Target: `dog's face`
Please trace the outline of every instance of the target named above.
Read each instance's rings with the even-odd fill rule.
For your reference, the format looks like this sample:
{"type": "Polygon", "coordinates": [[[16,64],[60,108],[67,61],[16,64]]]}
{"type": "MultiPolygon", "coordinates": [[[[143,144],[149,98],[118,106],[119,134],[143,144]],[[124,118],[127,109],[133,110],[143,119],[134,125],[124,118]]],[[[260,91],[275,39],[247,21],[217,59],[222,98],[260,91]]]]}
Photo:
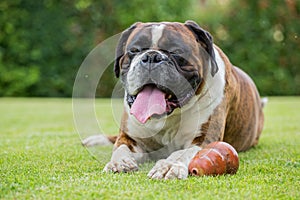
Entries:
{"type": "MultiPolygon", "coordinates": [[[[118,78],[121,74],[121,79],[126,92],[126,101],[131,108],[134,104],[141,104],[151,100],[162,106],[162,110],[156,110],[148,115],[160,115],[171,114],[174,109],[184,106],[198,91],[208,71],[213,76],[219,70],[214,59],[213,43],[210,34],[191,21],[187,21],[185,24],[164,22],[160,23],[137,23],[133,25],[122,34],[116,52],[115,73],[118,78]]],[[[136,108],[141,111],[140,105],[136,108]]]]}

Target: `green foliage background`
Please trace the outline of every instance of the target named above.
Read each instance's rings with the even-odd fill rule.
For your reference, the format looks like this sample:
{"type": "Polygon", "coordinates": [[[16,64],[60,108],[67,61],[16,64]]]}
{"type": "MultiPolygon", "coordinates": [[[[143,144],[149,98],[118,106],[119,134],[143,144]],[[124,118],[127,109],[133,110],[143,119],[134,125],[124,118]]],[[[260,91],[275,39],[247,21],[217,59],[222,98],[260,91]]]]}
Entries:
{"type": "MultiPolygon", "coordinates": [[[[247,71],[257,84],[260,91],[263,95],[300,95],[300,58],[299,54],[300,40],[300,2],[296,0],[213,0],[209,1],[189,0],[185,1],[177,0],[151,0],[147,1],[139,0],[43,0],[38,1],[32,0],[1,0],[0,5],[0,96],[60,96],[67,97],[72,95],[73,83],[80,65],[87,54],[99,43],[109,37],[122,31],[136,21],[184,21],[188,19],[192,19],[211,32],[215,39],[215,43],[221,47],[230,58],[232,63],[247,71]]],[[[97,96],[109,97],[116,81],[110,68],[101,79],[105,87],[99,87],[97,96]]]]}

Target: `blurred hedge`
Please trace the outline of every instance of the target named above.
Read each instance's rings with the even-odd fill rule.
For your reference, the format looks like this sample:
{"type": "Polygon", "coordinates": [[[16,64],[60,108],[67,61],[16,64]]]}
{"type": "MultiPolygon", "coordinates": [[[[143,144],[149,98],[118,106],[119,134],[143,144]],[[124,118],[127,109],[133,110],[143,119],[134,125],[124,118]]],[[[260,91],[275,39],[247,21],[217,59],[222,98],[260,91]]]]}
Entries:
{"type": "Polygon", "coordinates": [[[232,3],[226,15],[222,21],[222,25],[213,27],[213,31],[217,33],[216,38],[233,63],[243,69],[251,75],[260,91],[264,95],[300,95],[300,58],[299,54],[300,46],[300,0],[237,0],[232,3]]]}
{"type": "MultiPolygon", "coordinates": [[[[300,18],[300,3],[296,0],[255,0],[251,1],[243,0],[214,0],[209,1],[201,0],[189,0],[185,1],[177,0],[152,0],[148,1],[140,0],[64,0],[60,1],[56,0],[1,0],[0,5],[0,96],[71,96],[74,79],[81,63],[87,54],[100,42],[106,38],[121,31],[136,21],[184,21],[188,19],[193,19],[210,31],[214,37],[216,42],[229,56],[233,63],[241,67],[253,77],[263,95],[299,95],[300,91],[299,62],[300,64],[299,48],[300,18]]],[[[110,96],[115,80],[110,68],[102,79],[106,87],[99,87],[98,94],[102,96],[110,96]]]]}

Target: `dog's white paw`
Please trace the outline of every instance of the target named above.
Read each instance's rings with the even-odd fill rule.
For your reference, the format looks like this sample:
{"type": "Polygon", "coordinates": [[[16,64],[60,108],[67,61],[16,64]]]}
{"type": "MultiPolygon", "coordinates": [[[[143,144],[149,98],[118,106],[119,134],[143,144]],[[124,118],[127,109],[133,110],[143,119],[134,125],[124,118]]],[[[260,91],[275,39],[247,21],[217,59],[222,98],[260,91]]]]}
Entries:
{"type": "Polygon", "coordinates": [[[148,177],[154,179],[186,179],[188,176],[188,170],[187,166],[183,163],[178,161],[172,161],[165,159],[164,159],[157,161],[157,162],[150,172],[148,173],[148,177]]]}
{"type": "Polygon", "coordinates": [[[103,146],[110,145],[114,144],[106,137],[108,136],[102,135],[93,135],[88,137],[83,140],[82,141],[82,145],[88,147],[90,147],[98,145],[103,146]]]}
{"type": "Polygon", "coordinates": [[[138,166],[137,163],[134,158],[126,157],[116,160],[113,160],[107,163],[103,170],[105,172],[127,172],[136,171],[138,170],[138,166]]]}
{"type": "Polygon", "coordinates": [[[138,170],[138,166],[137,162],[133,156],[132,152],[129,150],[128,146],[124,145],[121,145],[113,152],[112,157],[110,162],[106,164],[103,171],[108,172],[125,172],[136,171],[138,170]]]}

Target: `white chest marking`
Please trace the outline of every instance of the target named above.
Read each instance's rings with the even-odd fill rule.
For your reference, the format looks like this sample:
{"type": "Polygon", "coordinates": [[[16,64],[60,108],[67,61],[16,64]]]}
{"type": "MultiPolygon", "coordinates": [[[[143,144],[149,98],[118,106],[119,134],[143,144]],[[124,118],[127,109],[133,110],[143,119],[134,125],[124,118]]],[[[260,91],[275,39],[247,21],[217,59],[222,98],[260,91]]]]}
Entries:
{"type": "Polygon", "coordinates": [[[165,26],[164,24],[159,24],[161,25],[156,25],[152,26],[151,32],[152,36],[152,46],[156,47],[159,40],[162,36],[163,31],[165,26]]]}

